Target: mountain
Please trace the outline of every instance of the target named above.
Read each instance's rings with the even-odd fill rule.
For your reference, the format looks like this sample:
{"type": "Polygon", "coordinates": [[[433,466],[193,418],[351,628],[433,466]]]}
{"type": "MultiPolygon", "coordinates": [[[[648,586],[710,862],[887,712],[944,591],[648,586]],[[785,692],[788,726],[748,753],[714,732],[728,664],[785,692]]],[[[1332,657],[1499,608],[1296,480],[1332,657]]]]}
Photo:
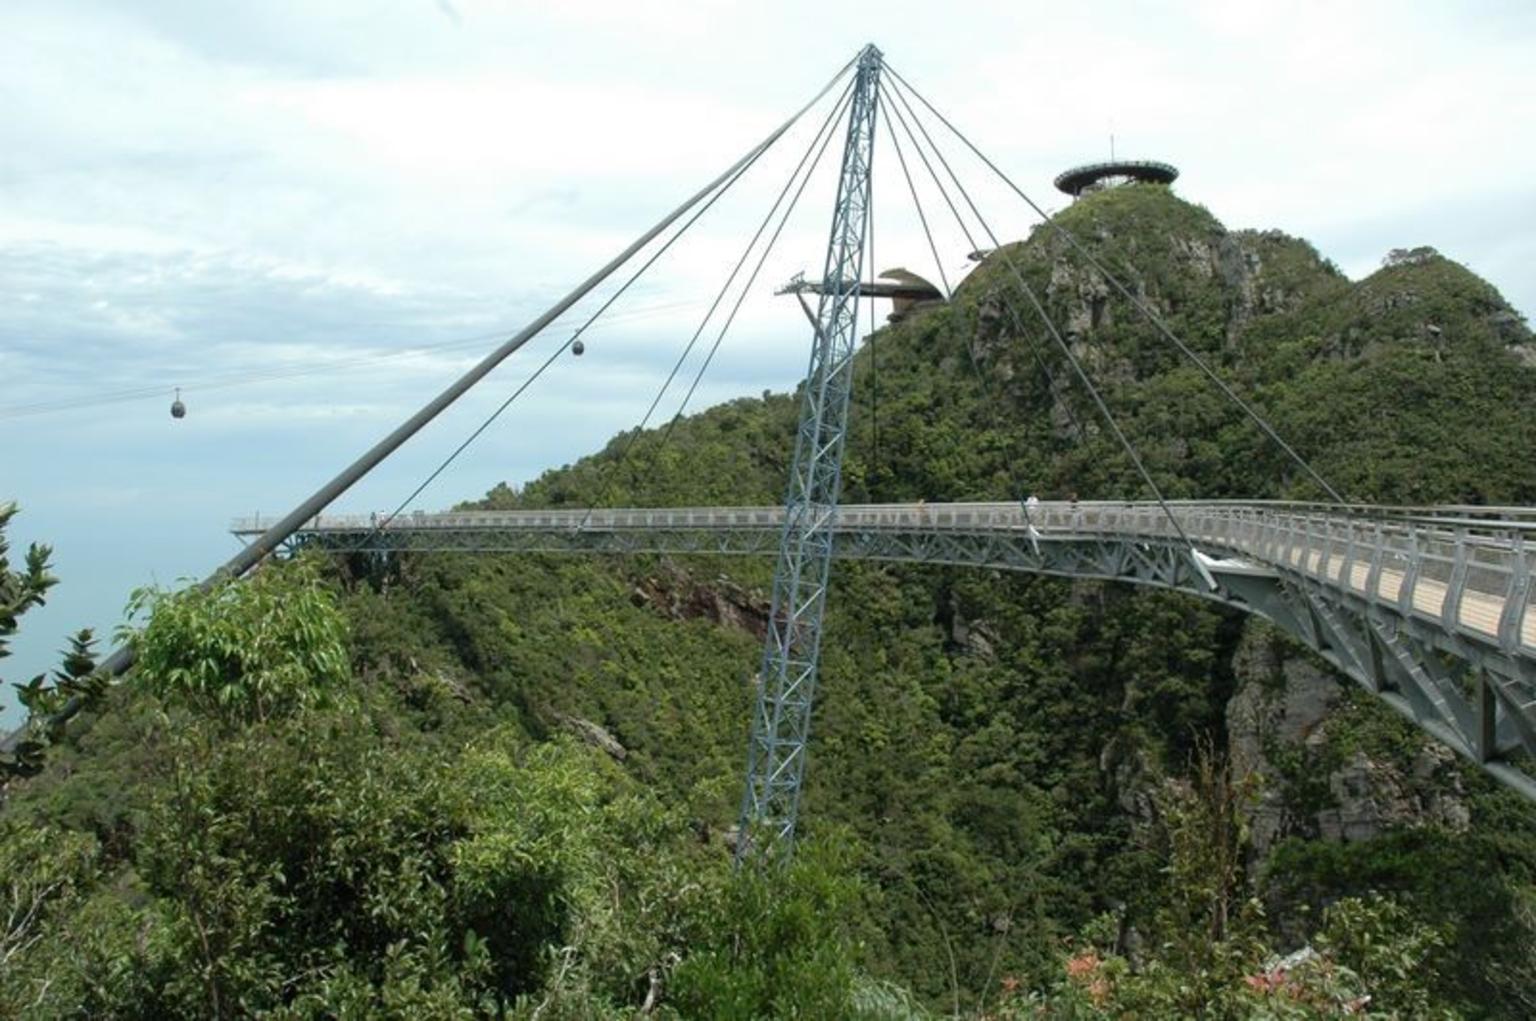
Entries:
{"type": "MultiPolygon", "coordinates": [[[[835,564],[797,867],[783,876],[731,876],[727,861],[772,563],[709,557],[600,559],[439,555],[332,564],[292,580],[272,569],[272,603],[195,605],[162,597],[143,640],[163,642],[163,667],[55,749],[48,771],[8,791],[8,869],[46,876],[22,829],[46,830],[81,863],[5,996],[62,995],[92,976],[105,1014],[126,1012],[109,995],[128,961],[169,988],[156,1003],[171,1014],[242,994],[241,1010],[493,1011],[497,1002],[553,1017],[677,1010],[682,1016],[922,1016],[923,1006],[1004,1016],[1258,1016],[1281,1001],[1298,1016],[1334,1016],[1367,994],[1378,1016],[1516,1017],[1536,1012],[1536,810],[1435,745],[1266,625],[1182,594],[996,572],[867,563],[835,564]],[[304,709],[243,694],[318,675],[282,657],[317,640],[314,622],[295,617],[293,645],[266,646],[283,669],[223,653],[201,688],[177,650],[245,647],[226,622],[297,605],[282,586],[322,593],[346,622],[344,694],[304,709]],[[217,678],[271,678],[220,697],[217,678]]],[[[1304,241],[1275,232],[1233,231],[1161,186],[1133,185],[1085,196],[1056,219],[1243,396],[1338,490],[1358,502],[1536,504],[1536,371],[1530,330],[1493,288],[1428,247],[1394,251],[1371,277],[1352,283],[1304,241]]],[[[1072,373],[1063,346],[1082,363],[1166,496],[1316,499],[1324,494],[1057,232],[1046,225],[977,266],[947,303],[882,327],[859,351],[845,501],[1146,498],[1145,486],[1072,373]],[[1058,344],[1020,295],[1015,267],[1062,328],[1058,344]]],[[[769,505],[782,499],[797,396],[768,394],[716,407],[553,472],[488,494],[479,507],[769,505]]]]}

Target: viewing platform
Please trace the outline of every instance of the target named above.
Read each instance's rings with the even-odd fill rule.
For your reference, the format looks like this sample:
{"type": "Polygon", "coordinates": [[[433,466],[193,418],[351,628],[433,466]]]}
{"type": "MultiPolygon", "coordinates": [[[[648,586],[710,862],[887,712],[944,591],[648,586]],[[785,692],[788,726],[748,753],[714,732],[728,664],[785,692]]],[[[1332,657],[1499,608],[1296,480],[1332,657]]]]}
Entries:
{"type": "Polygon", "coordinates": [[[1158,161],[1142,160],[1119,160],[1081,165],[1070,169],[1055,177],[1054,183],[1057,189],[1076,198],[1089,191],[1131,182],[1170,184],[1180,175],[1178,169],[1170,164],[1158,161]]]}

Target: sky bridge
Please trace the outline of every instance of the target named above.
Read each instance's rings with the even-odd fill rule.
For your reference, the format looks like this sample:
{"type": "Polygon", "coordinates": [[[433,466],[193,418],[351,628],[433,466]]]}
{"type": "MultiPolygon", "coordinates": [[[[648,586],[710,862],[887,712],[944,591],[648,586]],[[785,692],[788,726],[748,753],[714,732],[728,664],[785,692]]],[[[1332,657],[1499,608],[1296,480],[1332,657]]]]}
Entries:
{"type": "MultiPolygon", "coordinates": [[[[986,568],[1151,585],[1183,591],[1268,618],[1379,698],[1505,782],[1536,800],[1530,761],[1536,754],[1536,610],[1528,593],[1536,552],[1536,510],[1520,508],[1372,508],[1299,503],[1169,501],[1171,515],[1155,502],[1080,502],[847,505],[831,510],[836,557],[986,568]]],[[[787,515],[783,506],[651,509],[555,509],[404,514],[380,527],[378,515],[321,515],[294,532],[289,549],[316,546],[337,553],[554,553],[775,555],[787,515]]],[[[234,521],[233,534],[250,541],[273,524],[259,517],[234,521]]]]}
{"type": "MultiPolygon", "coordinates": [[[[1268,619],[1381,700],[1531,800],[1536,800],[1536,617],[1529,595],[1536,508],[1366,507],[1352,505],[1109,264],[1014,182],[871,45],[863,48],[790,118],[286,514],[235,523],[245,547],[200,584],[241,576],[274,553],[308,547],[366,556],[430,553],[630,553],[772,555],[776,564],[748,746],[737,858],[782,856],[792,851],[816,688],[831,565],[835,557],[999,569],[1140,584],[1187,592],[1268,619]],[[612,471],[626,464],[675,381],[684,394],[648,452],[653,456],[668,442],[824,154],[842,137],[833,214],[818,283],[799,277],[788,284],[812,327],[784,500],[778,506],[644,509],[591,508],[430,514],[403,511],[563,355],[583,353],[582,336],[776,143],[815,107],[826,111],[813,135],[641,419],[602,468],[596,505],[606,502],[612,471]],[[920,195],[938,193],[970,252],[990,252],[986,300],[1000,309],[1008,341],[1029,349],[1053,399],[1063,402],[1081,434],[1067,391],[1115,442],[1150,501],[1038,503],[1010,461],[1012,503],[839,505],[864,299],[889,298],[899,314],[947,300],[955,291],[920,195]],[[996,177],[1149,328],[1290,460],[1289,477],[1333,501],[1325,504],[1169,501],[1116,418],[1113,392],[1102,392],[1030,278],[988,221],[945,150],[996,177]],[[334,502],[490,373],[595,292],[605,296],[568,336],[551,344],[527,378],[390,513],[363,517],[326,514],[334,502]],[[938,284],[901,270],[870,281],[874,242],[872,169],[881,127],[928,247],[938,284]]],[[[1065,184],[1086,187],[1110,175],[1172,181],[1170,165],[1122,163],[1083,168],[1065,184]]],[[[1007,398],[969,335],[963,346],[981,394],[991,402],[1007,398]]],[[[100,665],[104,674],[121,675],[134,665],[135,647],[125,643],[100,665]]],[[[85,705],[74,697],[43,729],[53,733],[85,705]]],[[[870,342],[871,413],[879,409],[875,349],[870,342]]]]}

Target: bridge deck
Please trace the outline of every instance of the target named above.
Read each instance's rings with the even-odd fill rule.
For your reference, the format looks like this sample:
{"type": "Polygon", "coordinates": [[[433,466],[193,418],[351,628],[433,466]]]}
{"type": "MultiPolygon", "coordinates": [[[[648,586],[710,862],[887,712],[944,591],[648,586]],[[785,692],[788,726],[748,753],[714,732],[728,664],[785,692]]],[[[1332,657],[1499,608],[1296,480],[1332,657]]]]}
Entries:
{"type": "MultiPolygon", "coordinates": [[[[1518,642],[1536,654],[1536,609],[1524,600],[1522,581],[1529,571],[1531,557],[1525,537],[1536,539],[1536,512],[1517,508],[1371,509],[1343,512],[1321,505],[1274,503],[1175,502],[1171,506],[1182,528],[1203,551],[1297,572],[1374,601],[1386,601],[1437,621],[1446,617],[1474,637],[1497,640],[1512,596],[1517,600],[1518,642]]],[[[496,532],[591,534],[631,531],[720,530],[779,530],[783,523],[783,507],[476,511],[402,515],[379,531],[374,515],[321,515],[299,535],[329,538],[357,548],[433,548],[431,533],[496,532]]],[[[1028,511],[1014,503],[846,505],[837,510],[839,531],[1027,535],[1032,523],[1040,542],[1092,537],[1167,542],[1177,537],[1156,503],[1043,502],[1028,511]]],[[[231,531],[244,538],[260,533],[269,522],[259,517],[236,520],[231,531]]]]}
{"type": "MultiPolygon", "coordinates": [[[[845,505],[836,511],[838,556],[980,566],[1071,576],[1117,579],[1184,590],[1264,615],[1307,644],[1357,682],[1535,801],[1536,785],[1526,762],[1536,754],[1536,610],[1530,598],[1536,510],[1524,508],[1357,508],[1277,502],[1173,502],[1171,512],[1199,552],[1194,559],[1156,503],[1046,502],[1028,508],[1012,503],[845,505]]],[[[343,551],[776,553],[785,511],[777,506],[712,508],[486,511],[405,514],[380,528],[374,516],[326,515],[313,520],[293,541],[343,551]]],[[[237,536],[257,535],[271,523],[258,517],[235,522],[237,536]]]]}

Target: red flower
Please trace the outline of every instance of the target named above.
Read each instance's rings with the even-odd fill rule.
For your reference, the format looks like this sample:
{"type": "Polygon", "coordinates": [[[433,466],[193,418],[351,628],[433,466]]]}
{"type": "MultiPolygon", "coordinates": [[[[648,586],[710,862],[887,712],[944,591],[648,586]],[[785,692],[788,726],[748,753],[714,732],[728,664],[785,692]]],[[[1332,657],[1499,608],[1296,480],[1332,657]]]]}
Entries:
{"type": "Polygon", "coordinates": [[[1074,979],[1084,978],[1096,972],[1102,962],[1092,950],[1070,959],[1066,962],[1066,969],[1068,976],[1074,979]]]}

